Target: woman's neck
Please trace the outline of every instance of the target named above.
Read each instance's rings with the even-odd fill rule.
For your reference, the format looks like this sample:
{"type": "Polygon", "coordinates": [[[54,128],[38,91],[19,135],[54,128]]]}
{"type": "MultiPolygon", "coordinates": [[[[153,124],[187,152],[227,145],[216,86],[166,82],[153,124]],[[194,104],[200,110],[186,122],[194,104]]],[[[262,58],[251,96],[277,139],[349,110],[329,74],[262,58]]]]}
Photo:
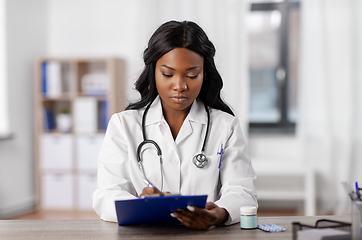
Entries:
{"type": "Polygon", "coordinates": [[[166,110],[163,107],[163,114],[165,119],[169,126],[170,127],[173,138],[175,140],[180,130],[182,125],[188,114],[190,110],[191,106],[189,108],[181,111],[182,110],[169,110],[171,109],[166,110]]]}

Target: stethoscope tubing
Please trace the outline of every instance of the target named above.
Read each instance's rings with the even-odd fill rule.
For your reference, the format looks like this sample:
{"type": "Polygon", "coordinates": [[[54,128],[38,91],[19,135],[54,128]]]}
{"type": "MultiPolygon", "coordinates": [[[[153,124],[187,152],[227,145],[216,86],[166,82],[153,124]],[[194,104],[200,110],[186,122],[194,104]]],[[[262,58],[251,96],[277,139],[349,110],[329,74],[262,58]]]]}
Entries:
{"type": "MultiPolygon", "coordinates": [[[[141,157],[141,155],[142,147],[146,144],[150,144],[154,145],[157,151],[157,155],[158,155],[160,160],[161,182],[161,191],[163,188],[163,168],[162,153],[161,149],[157,143],[153,140],[149,139],[147,139],[145,127],[145,123],[147,114],[152,104],[152,101],[151,103],[147,105],[143,114],[142,119],[142,129],[143,141],[138,145],[137,150],[137,160],[138,162],[144,178],[147,182],[151,182],[147,179],[143,165],[143,161],[141,157]]],[[[210,114],[209,110],[205,104],[204,103],[205,110],[207,114],[207,126],[205,136],[201,150],[201,153],[197,154],[193,157],[193,162],[197,168],[203,168],[207,165],[208,161],[204,153],[209,131],[210,123],[210,114]],[[198,160],[202,158],[202,161],[198,160]]]]}

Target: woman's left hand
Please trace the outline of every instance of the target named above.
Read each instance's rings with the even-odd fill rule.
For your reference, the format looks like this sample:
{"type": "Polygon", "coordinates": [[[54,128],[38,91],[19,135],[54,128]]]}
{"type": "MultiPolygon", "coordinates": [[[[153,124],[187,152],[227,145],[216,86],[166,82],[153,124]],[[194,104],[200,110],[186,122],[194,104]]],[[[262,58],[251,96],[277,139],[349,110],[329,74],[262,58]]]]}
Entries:
{"type": "Polygon", "coordinates": [[[171,214],[174,218],[175,217],[184,225],[191,228],[201,230],[206,230],[213,226],[218,225],[225,223],[229,215],[227,211],[223,208],[218,207],[215,203],[211,202],[207,202],[205,208],[201,208],[190,206],[187,207],[187,209],[179,209],[175,212],[171,214]]]}

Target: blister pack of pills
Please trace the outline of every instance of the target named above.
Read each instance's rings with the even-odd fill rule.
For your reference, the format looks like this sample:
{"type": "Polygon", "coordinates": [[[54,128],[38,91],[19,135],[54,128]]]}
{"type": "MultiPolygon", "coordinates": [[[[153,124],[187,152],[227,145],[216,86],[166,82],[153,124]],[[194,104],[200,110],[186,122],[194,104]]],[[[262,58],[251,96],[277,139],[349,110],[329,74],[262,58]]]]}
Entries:
{"type": "Polygon", "coordinates": [[[286,230],[286,228],[280,226],[275,224],[269,224],[259,225],[258,223],[257,227],[262,230],[268,232],[281,232],[286,230]]]}

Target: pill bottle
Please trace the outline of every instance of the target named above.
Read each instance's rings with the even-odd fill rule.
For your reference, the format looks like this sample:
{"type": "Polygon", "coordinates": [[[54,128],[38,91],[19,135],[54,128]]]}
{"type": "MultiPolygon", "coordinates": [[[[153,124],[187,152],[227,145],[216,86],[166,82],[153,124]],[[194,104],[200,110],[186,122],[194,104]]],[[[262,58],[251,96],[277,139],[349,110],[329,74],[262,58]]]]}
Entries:
{"type": "Polygon", "coordinates": [[[257,228],[257,208],[254,206],[244,206],[240,207],[240,227],[243,229],[253,229],[257,228]]]}

